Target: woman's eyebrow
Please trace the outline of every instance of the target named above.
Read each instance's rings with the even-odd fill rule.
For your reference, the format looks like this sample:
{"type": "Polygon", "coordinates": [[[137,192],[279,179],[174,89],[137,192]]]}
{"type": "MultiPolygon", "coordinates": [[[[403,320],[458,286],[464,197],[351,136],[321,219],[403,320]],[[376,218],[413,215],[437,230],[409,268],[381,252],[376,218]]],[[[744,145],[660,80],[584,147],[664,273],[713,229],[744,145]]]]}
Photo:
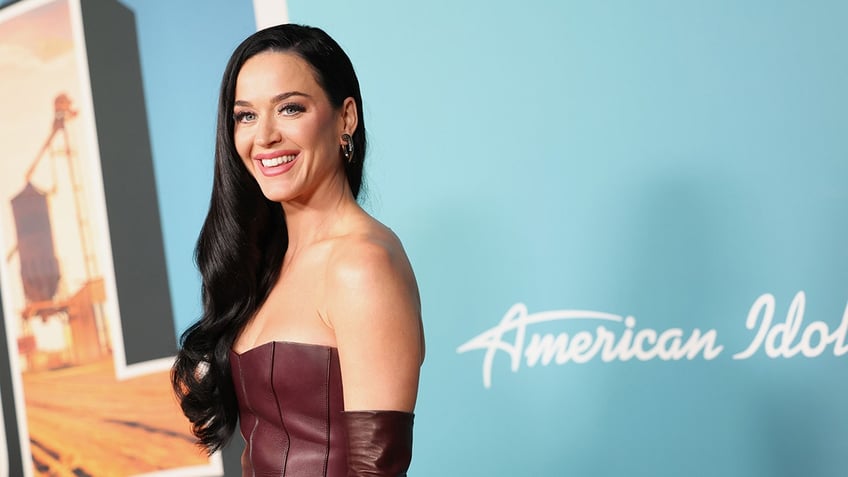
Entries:
{"type": "MultiPolygon", "coordinates": [[[[292,91],[279,94],[270,99],[269,103],[276,103],[284,100],[290,97],[295,96],[303,96],[308,98],[312,97],[310,95],[302,92],[296,91],[292,91]]],[[[240,100],[236,100],[234,103],[235,106],[252,106],[251,102],[240,100]]]]}

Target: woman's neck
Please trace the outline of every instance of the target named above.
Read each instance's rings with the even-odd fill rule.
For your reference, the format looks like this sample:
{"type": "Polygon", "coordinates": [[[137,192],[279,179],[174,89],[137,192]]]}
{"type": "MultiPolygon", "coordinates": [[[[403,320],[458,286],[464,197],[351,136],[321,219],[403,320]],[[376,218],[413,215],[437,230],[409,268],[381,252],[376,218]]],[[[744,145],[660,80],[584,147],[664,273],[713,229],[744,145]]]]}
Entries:
{"type": "Polygon", "coordinates": [[[345,219],[349,217],[351,213],[361,210],[349,188],[346,178],[342,176],[341,181],[331,181],[323,187],[319,187],[303,200],[282,202],[288,234],[288,252],[295,253],[301,249],[324,239],[344,233],[347,221],[345,219]]]}

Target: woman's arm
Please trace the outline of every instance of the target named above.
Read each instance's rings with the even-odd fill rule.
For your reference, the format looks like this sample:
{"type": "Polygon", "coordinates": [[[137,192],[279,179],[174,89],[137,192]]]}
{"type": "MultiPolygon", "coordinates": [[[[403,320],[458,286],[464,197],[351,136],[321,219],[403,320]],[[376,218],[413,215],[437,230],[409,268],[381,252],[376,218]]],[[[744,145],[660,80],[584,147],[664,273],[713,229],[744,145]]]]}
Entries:
{"type": "Polygon", "coordinates": [[[413,412],[416,401],[420,367],[425,352],[420,315],[420,302],[414,276],[399,241],[382,242],[369,240],[356,240],[349,244],[331,259],[326,289],[328,294],[327,319],[334,330],[339,353],[346,411],[344,416],[348,439],[348,476],[405,476],[411,459],[413,412]]]}
{"type": "Polygon", "coordinates": [[[340,358],[346,410],[386,410],[413,411],[416,401],[420,367],[424,354],[418,291],[414,276],[406,256],[398,241],[380,241],[363,238],[349,241],[331,257],[326,285],[327,319],[334,331],[340,358]]]}

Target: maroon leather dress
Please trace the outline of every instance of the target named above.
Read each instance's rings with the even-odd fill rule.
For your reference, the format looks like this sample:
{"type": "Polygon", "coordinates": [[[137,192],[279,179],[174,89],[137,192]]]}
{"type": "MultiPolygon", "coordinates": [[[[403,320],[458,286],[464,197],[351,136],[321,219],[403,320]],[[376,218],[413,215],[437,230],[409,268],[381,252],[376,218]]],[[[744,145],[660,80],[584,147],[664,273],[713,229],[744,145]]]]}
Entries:
{"type": "Polygon", "coordinates": [[[241,433],[247,443],[242,458],[242,472],[244,477],[347,477],[348,443],[343,417],[344,408],[342,383],[337,349],[325,346],[290,342],[269,342],[240,354],[231,351],[230,356],[232,374],[239,405],[241,433]]]}

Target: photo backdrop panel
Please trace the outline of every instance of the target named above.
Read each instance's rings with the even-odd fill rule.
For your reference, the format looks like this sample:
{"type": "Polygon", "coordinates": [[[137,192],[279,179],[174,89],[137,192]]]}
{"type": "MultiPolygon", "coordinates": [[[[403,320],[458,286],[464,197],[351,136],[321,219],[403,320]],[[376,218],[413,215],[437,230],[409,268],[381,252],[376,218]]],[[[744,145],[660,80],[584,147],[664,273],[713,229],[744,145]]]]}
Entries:
{"type": "Polygon", "coordinates": [[[168,378],[176,345],[139,66],[133,14],[116,1],[72,0],[22,1],[0,10],[0,62],[4,69],[1,105],[4,121],[0,141],[0,195],[3,205],[0,228],[3,315],[7,349],[4,366],[10,369],[10,382],[2,381],[8,475],[158,475],[221,475],[221,465],[201,454],[174,399],[168,378]]]}

